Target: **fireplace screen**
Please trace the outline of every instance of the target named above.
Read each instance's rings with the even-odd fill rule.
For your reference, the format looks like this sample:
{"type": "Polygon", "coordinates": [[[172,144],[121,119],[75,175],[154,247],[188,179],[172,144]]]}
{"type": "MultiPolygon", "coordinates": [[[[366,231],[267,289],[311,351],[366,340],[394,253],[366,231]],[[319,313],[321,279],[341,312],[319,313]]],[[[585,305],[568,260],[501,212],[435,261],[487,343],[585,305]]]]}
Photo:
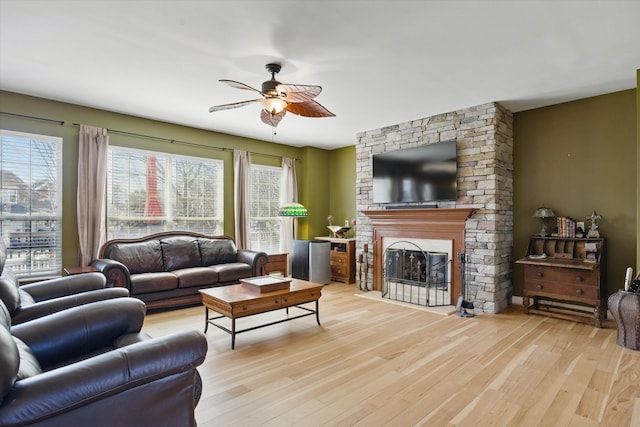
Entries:
{"type": "Polygon", "coordinates": [[[383,271],[382,296],[389,299],[409,303],[430,307],[447,305],[451,305],[450,292],[450,274],[451,262],[446,252],[436,252],[424,251],[412,242],[404,241],[398,241],[385,250],[383,260],[384,264],[383,271]]]}

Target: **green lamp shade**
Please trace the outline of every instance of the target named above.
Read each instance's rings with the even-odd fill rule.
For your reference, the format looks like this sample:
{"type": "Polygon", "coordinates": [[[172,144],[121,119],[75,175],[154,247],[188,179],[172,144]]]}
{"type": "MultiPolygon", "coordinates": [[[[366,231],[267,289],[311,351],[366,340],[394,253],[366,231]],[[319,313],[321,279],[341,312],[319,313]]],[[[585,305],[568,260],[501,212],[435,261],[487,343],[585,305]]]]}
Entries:
{"type": "Polygon", "coordinates": [[[306,217],[308,213],[306,208],[302,205],[298,203],[290,203],[280,207],[278,214],[279,216],[292,217],[306,217]]]}

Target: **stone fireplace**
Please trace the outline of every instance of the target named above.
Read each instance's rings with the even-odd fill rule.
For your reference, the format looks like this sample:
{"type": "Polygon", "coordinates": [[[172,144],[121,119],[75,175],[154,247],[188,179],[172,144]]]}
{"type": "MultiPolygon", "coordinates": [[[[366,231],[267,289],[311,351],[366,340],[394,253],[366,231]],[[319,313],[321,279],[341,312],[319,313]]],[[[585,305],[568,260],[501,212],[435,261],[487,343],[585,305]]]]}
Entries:
{"type": "Polygon", "coordinates": [[[512,294],[513,198],[513,140],[512,113],[497,103],[490,103],[358,134],[356,149],[356,191],[358,216],[356,238],[357,252],[362,253],[365,243],[370,253],[367,258],[371,264],[367,281],[371,289],[380,290],[382,279],[382,253],[384,249],[383,239],[431,239],[452,241],[452,304],[455,305],[461,282],[458,254],[465,254],[467,287],[466,299],[477,302],[486,312],[495,313],[505,308],[510,302],[512,294]],[[434,208],[415,204],[407,204],[389,209],[372,201],[372,155],[379,153],[456,139],[457,145],[457,165],[458,197],[456,201],[443,203],[434,208]]]}

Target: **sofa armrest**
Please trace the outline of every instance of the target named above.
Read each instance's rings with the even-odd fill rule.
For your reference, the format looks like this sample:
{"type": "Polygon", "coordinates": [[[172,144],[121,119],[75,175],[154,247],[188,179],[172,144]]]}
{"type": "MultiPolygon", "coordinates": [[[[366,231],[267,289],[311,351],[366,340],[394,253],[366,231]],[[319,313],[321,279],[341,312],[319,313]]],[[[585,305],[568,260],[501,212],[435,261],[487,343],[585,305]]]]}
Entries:
{"type": "Polygon", "coordinates": [[[248,264],[252,266],[252,276],[258,276],[261,274],[263,266],[267,264],[268,258],[267,254],[264,252],[250,250],[244,249],[239,249],[237,252],[237,261],[248,264]]]}
{"type": "Polygon", "coordinates": [[[89,264],[93,266],[106,277],[108,287],[124,287],[130,290],[130,273],[126,265],[114,260],[104,258],[102,259],[95,259],[89,264]]]}
{"type": "Polygon", "coordinates": [[[113,344],[114,348],[120,348],[128,346],[134,344],[152,339],[150,335],[144,332],[138,332],[134,333],[129,333],[121,336],[116,339],[113,344]]]}
{"type": "Polygon", "coordinates": [[[14,313],[12,320],[12,325],[16,325],[64,310],[93,302],[116,298],[129,297],[129,291],[124,288],[105,288],[48,300],[29,305],[24,305],[18,308],[14,313]]]}
{"type": "Polygon", "coordinates": [[[147,308],[143,302],[135,298],[117,298],[87,304],[65,310],[29,321],[12,327],[11,334],[27,344],[44,370],[54,366],[58,366],[69,360],[79,359],[83,356],[106,347],[112,347],[114,343],[120,336],[141,331],[147,308]]]}
{"type": "Polygon", "coordinates": [[[36,302],[48,300],[89,291],[105,288],[106,282],[106,278],[101,273],[86,273],[76,275],[68,276],[45,280],[21,286],[21,289],[31,295],[36,302]]]}
{"type": "Polygon", "coordinates": [[[106,353],[16,382],[13,388],[6,396],[0,408],[0,425],[20,425],[38,422],[54,424],[54,417],[72,417],[75,410],[86,416],[95,417],[95,425],[117,425],[116,419],[121,408],[130,419],[151,421],[152,416],[161,417],[164,413],[180,408],[193,412],[195,405],[195,396],[196,367],[204,362],[207,350],[207,340],[200,331],[187,331],[145,341],[106,353]],[[153,387],[153,382],[169,378],[172,384],[182,382],[180,395],[175,394],[165,386],[153,387]],[[139,414],[127,412],[127,408],[135,407],[137,402],[139,414]],[[144,406],[144,401],[156,407],[144,406]],[[182,403],[176,405],[177,398],[182,403]],[[87,405],[93,409],[87,410],[87,405]]]}

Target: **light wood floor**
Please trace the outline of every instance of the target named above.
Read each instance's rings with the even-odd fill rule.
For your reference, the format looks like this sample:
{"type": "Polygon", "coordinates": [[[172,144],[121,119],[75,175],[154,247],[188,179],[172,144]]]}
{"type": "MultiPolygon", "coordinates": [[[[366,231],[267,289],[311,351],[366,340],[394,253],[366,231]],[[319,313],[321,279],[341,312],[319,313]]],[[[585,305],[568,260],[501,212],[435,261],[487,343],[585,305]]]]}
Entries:
{"type": "MultiPolygon", "coordinates": [[[[534,315],[524,316],[519,305],[497,315],[479,313],[474,319],[442,315],[354,296],[359,291],[352,285],[334,283],[324,287],[320,305],[321,327],[312,316],[237,335],[235,350],[230,350],[230,336],[212,326],[207,333],[209,349],[206,361],[199,369],[203,379],[203,394],[196,411],[198,426],[415,426],[640,426],[640,352],[617,346],[615,324],[610,319],[601,330],[588,325],[534,315]]],[[[204,324],[204,307],[192,308],[147,315],[144,330],[155,336],[192,328],[203,330],[204,324]]],[[[283,317],[284,309],[279,311],[238,320],[238,328],[283,317]]]]}

